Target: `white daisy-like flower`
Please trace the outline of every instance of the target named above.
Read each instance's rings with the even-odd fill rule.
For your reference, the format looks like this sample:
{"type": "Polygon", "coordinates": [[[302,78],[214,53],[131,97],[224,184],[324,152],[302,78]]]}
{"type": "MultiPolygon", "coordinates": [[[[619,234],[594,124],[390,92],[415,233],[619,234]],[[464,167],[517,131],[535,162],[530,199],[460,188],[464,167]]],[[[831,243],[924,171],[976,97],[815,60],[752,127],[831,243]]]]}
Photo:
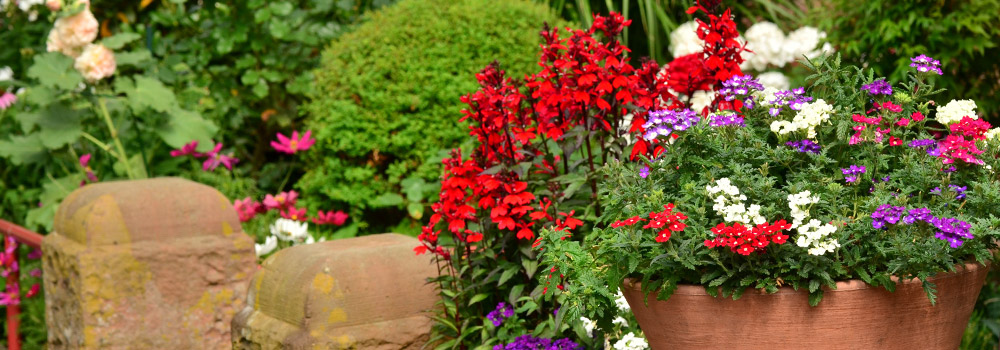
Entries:
{"type": "Polygon", "coordinates": [[[284,241],[303,242],[313,239],[308,233],[308,224],[305,222],[300,222],[284,218],[278,218],[270,227],[271,234],[284,241]]]}
{"type": "Polygon", "coordinates": [[[263,244],[255,244],[255,249],[257,257],[261,257],[270,253],[277,248],[277,237],[273,236],[268,236],[263,244]]]}
{"type": "Polygon", "coordinates": [[[978,119],[976,112],[977,107],[975,102],[972,100],[953,100],[942,106],[938,106],[937,109],[936,120],[942,124],[947,125],[961,121],[963,117],[967,116],[973,119],[978,119]]]}

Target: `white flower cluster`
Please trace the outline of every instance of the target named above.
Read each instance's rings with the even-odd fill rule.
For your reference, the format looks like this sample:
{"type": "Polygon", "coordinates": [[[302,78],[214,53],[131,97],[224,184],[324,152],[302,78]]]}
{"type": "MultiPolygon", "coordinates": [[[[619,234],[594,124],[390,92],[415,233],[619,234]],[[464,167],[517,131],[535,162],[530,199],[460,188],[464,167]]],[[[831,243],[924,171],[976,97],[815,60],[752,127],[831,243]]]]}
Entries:
{"type": "Polygon", "coordinates": [[[937,109],[936,120],[942,124],[947,125],[958,122],[964,117],[967,116],[973,119],[978,119],[976,112],[977,106],[973,100],[953,100],[942,106],[938,106],[937,109]]]}
{"type": "Polygon", "coordinates": [[[745,60],[740,68],[747,70],[763,71],[770,65],[781,67],[804,56],[811,58],[818,56],[822,53],[832,51],[832,45],[825,43],[821,48],[817,49],[821,41],[826,37],[826,33],[812,27],[802,27],[790,33],[786,36],[776,24],[764,21],[756,23],[746,30],[745,34],[746,40],[746,48],[750,51],[744,51],[743,56],[745,60]]]}
{"type": "Polygon", "coordinates": [[[810,191],[807,190],[802,192],[788,195],[787,198],[789,202],[789,207],[791,210],[791,216],[793,219],[792,228],[796,228],[802,224],[809,215],[808,207],[818,202],[820,198],[817,196],[812,196],[810,191]]]}
{"type": "Polygon", "coordinates": [[[985,136],[986,140],[991,142],[999,140],[997,136],[1000,136],[1000,128],[993,128],[986,132],[984,136],[985,136]]]}
{"type": "Polygon", "coordinates": [[[622,293],[620,289],[617,292],[616,296],[615,303],[617,307],[620,311],[628,312],[631,310],[629,305],[627,301],[622,293]]]}
{"type": "Polygon", "coordinates": [[[8,66],[3,66],[5,67],[0,68],[0,81],[8,81],[13,79],[13,73],[12,68],[8,66]]]}
{"type": "Polygon", "coordinates": [[[698,23],[694,21],[690,21],[678,26],[670,35],[670,50],[673,57],[676,58],[695,53],[702,52],[703,48],[703,41],[697,36],[698,23]]]}
{"type": "Polygon", "coordinates": [[[648,349],[649,345],[647,341],[643,337],[637,336],[634,333],[630,332],[626,334],[619,340],[613,346],[615,350],[641,350],[648,349]]]}
{"type": "Polygon", "coordinates": [[[765,223],[766,219],[759,213],[761,206],[754,204],[747,207],[744,202],[748,198],[741,194],[738,188],[731,184],[730,178],[723,178],[716,181],[716,186],[707,185],[706,190],[710,196],[715,196],[713,208],[718,214],[724,217],[724,221],[729,222],[738,222],[748,225],[757,225],[765,223]]]}
{"type": "Polygon", "coordinates": [[[706,107],[710,106],[717,94],[713,91],[709,91],[699,90],[693,93],[690,100],[691,109],[699,113],[706,107]]]}
{"type": "Polygon", "coordinates": [[[588,336],[588,337],[592,338],[594,336],[593,332],[597,327],[597,322],[586,317],[581,316],[580,320],[583,324],[583,326],[588,336]]]}
{"type": "Polygon", "coordinates": [[[830,224],[822,224],[818,219],[812,219],[803,226],[798,227],[798,237],[796,243],[799,247],[808,248],[808,253],[812,255],[822,255],[828,252],[831,252],[840,247],[839,243],[834,237],[827,237],[836,231],[836,227],[830,224]]]}
{"type": "Polygon", "coordinates": [[[817,134],[815,128],[825,121],[829,120],[830,115],[833,111],[833,107],[825,102],[823,99],[818,99],[811,103],[807,103],[803,105],[791,122],[780,120],[771,123],[770,128],[774,132],[782,135],[801,130],[806,130],[808,138],[816,138],[817,134]]]}
{"type": "MultiPolygon", "coordinates": [[[[266,238],[264,244],[255,244],[255,249],[258,257],[268,254],[276,249],[279,241],[289,242],[293,245],[310,244],[317,242],[314,237],[308,233],[308,223],[284,218],[278,218],[270,227],[270,231],[271,235],[266,238]]],[[[318,241],[325,241],[324,237],[318,241]]]]}
{"type": "MultiPolygon", "coordinates": [[[[766,88],[772,88],[776,91],[777,90],[788,90],[790,87],[790,82],[787,76],[780,72],[768,72],[757,75],[757,80],[766,88]]],[[[772,93],[772,100],[773,98],[773,91],[772,93]]]]}
{"type": "Polygon", "coordinates": [[[840,246],[839,242],[832,237],[827,237],[836,231],[836,226],[829,224],[822,224],[818,219],[812,219],[804,225],[802,224],[809,216],[809,206],[816,203],[821,199],[817,196],[813,196],[809,190],[788,195],[788,205],[791,210],[791,215],[793,219],[792,227],[797,228],[798,236],[796,243],[799,247],[808,248],[808,253],[812,255],[821,255],[833,251],[840,246]]]}

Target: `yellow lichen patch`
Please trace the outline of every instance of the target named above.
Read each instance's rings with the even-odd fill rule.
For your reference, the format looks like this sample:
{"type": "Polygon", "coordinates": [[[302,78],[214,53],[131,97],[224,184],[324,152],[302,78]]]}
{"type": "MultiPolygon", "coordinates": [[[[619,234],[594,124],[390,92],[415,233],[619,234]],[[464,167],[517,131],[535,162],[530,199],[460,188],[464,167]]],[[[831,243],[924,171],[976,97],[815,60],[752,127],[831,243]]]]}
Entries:
{"type": "Polygon", "coordinates": [[[329,324],[333,324],[347,321],[347,316],[343,309],[338,307],[331,311],[329,317],[327,321],[329,324]]]}
{"type": "Polygon", "coordinates": [[[71,214],[71,216],[59,225],[63,229],[60,233],[71,239],[83,244],[92,246],[126,244],[132,241],[122,213],[115,197],[111,194],[104,194],[71,214]]]}
{"type": "Polygon", "coordinates": [[[324,294],[329,294],[333,290],[335,282],[334,278],[324,273],[320,273],[315,276],[312,282],[312,288],[324,294]]]}
{"type": "Polygon", "coordinates": [[[254,299],[254,310],[260,310],[260,293],[263,280],[264,271],[261,271],[254,279],[255,286],[254,287],[254,293],[256,296],[254,299]]]}
{"type": "Polygon", "coordinates": [[[207,291],[203,294],[197,303],[188,310],[189,314],[194,312],[213,313],[217,310],[225,309],[227,305],[229,305],[234,296],[234,290],[227,288],[223,288],[217,292],[207,291]]]}
{"type": "Polygon", "coordinates": [[[84,345],[92,346],[96,345],[98,339],[96,330],[91,326],[86,326],[83,331],[84,335],[84,345]]]}
{"type": "Polygon", "coordinates": [[[232,226],[226,221],[222,221],[222,230],[223,236],[228,236],[232,235],[234,231],[233,230],[232,226]]]}

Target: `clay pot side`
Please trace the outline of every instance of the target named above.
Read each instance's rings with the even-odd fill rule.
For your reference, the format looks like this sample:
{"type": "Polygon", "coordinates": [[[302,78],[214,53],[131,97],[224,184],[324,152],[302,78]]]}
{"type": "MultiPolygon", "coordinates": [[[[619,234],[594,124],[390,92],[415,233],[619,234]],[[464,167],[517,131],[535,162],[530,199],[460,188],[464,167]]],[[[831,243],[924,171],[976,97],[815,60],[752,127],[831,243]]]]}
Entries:
{"type": "Polygon", "coordinates": [[[646,306],[639,283],[626,279],[622,291],[653,350],[718,349],[906,349],[930,349],[954,350],[958,347],[989,268],[975,263],[970,263],[959,267],[956,272],[937,275],[930,280],[936,284],[937,304],[932,306],[918,279],[898,283],[895,293],[880,287],[872,287],[859,280],[839,281],[835,290],[827,289],[821,302],[815,307],[808,306],[808,292],[785,287],[773,294],[747,290],[739,300],[708,295],[702,285],[680,285],[668,301],[657,301],[652,293],[646,306]]]}

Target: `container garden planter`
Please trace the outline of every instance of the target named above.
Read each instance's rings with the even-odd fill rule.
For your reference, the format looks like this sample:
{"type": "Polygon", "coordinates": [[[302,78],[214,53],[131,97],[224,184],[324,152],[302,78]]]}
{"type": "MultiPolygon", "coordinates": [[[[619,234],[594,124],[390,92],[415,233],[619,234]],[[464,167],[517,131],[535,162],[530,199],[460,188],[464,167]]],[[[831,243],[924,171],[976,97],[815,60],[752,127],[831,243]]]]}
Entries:
{"type": "Polygon", "coordinates": [[[823,301],[815,307],[808,306],[808,292],[785,287],[774,293],[747,292],[738,300],[707,295],[704,286],[680,285],[666,302],[649,298],[647,306],[638,281],[626,280],[621,289],[653,350],[720,349],[933,349],[950,350],[957,349],[988,271],[987,267],[970,262],[951,273],[943,273],[931,279],[936,285],[938,294],[936,305],[931,305],[919,281],[911,280],[897,284],[895,292],[871,286],[859,280],[837,281],[836,289],[826,290],[823,301]]]}

